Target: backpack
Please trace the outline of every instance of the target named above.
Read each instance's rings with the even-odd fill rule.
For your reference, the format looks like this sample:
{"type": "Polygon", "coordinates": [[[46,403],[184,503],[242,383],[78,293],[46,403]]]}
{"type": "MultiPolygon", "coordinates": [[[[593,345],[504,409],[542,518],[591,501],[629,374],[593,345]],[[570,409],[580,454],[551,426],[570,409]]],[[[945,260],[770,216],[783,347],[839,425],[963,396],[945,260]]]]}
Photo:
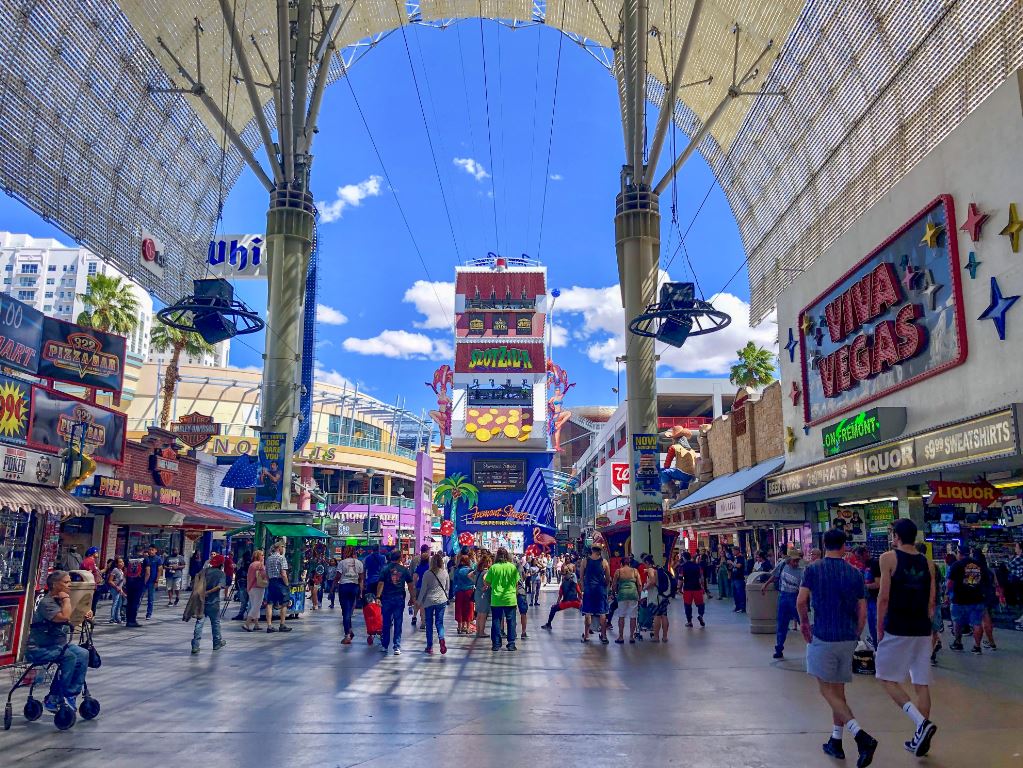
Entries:
{"type": "Polygon", "coordinates": [[[675,597],[677,588],[667,571],[663,566],[657,567],[657,589],[659,596],[675,597]]]}
{"type": "Polygon", "coordinates": [[[143,559],[129,559],[124,570],[124,574],[127,579],[142,578],[143,574],[143,559]]]}

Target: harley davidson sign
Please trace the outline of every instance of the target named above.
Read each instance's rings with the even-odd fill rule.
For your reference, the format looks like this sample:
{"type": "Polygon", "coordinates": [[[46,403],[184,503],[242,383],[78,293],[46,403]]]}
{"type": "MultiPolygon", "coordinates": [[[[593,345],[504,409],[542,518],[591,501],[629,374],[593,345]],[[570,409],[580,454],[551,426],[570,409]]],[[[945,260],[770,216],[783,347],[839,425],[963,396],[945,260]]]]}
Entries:
{"type": "Polygon", "coordinates": [[[213,417],[194,412],[182,417],[171,425],[171,430],[179,440],[192,448],[199,448],[204,445],[213,437],[221,434],[221,424],[214,422],[213,417]]]}
{"type": "Polygon", "coordinates": [[[944,195],[933,202],[802,311],[799,319],[805,420],[812,425],[855,408],[966,361],[967,349],[954,212],[951,196],[944,195]]]}

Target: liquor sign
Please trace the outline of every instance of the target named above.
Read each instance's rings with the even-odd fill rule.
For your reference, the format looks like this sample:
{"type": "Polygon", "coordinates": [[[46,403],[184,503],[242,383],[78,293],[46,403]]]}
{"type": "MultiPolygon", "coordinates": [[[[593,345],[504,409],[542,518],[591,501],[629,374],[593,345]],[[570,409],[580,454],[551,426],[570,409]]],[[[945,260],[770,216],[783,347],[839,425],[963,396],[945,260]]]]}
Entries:
{"type": "Polygon", "coordinates": [[[126,437],[126,418],[124,414],[87,402],[61,392],[33,387],[27,442],[29,446],[55,453],[68,446],[73,437],[76,443],[85,435],[85,451],[94,460],[101,463],[122,464],[126,437]]]}
{"type": "Polygon", "coordinates": [[[658,438],[657,434],[632,433],[632,448],[633,466],[630,480],[636,483],[636,520],[642,522],[660,522],[663,517],[663,506],[658,469],[658,438]]]}
{"type": "Polygon", "coordinates": [[[35,374],[38,367],[38,354],[42,341],[43,313],[3,293],[0,297],[0,364],[26,373],[35,374]]]}
{"type": "Polygon", "coordinates": [[[892,439],[902,434],[906,425],[906,410],[903,406],[892,408],[876,408],[864,411],[823,428],[822,437],[825,456],[832,456],[892,439]]]}
{"type": "Polygon", "coordinates": [[[54,487],[58,485],[60,461],[49,455],[19,447],[8,445],[0,445],[0,478],[5,480],[54,487]]]}
{"type": "Polygon", "coordinates": [[[263,235],[252,234],[250,235],[220,235],[209,241],[207,260],[207,267],[210,274],[223,279],[262,279],[267,277],[267,263],[263,235]]]}
{"type": "Polygon", "coordinates": [[[628,486],[630,482],[630,468],[628,463],[611,462],[611,488],[619,495],[628,495],[628,486]]]}
{"type": "Polygon", "coordinates": [[[805,420],[813,425],[963,363],[968,356],[954,210],[951,195],[938,198],[799,313],[800,345],[805,420]]]}
{"type": "Polygon", "coordinates": [[[944,427],[824,461],[767,478],[767,495],[769,499],[791,498],[878,480],[885,480],[926,471],[942,470],[992,459],[1019,455],[1018,421],[1015,406],[944,427]]]}
{"type": "Polygon", "coordinates": [[[31,385],[26,382],[0,375],[0,441],[18,444],[24,444],[27,439],[29,418],[31,407],[31,385]]]}
{"type": "Polygon", "coordinates": [[[929,481],[928,485],[933,493],[929,503],[932,505],[973,503],[978,505],[982,508],[986,508],[1001,498],[1001,491],[986,481],[973,483],[963,482],[937,481],[929,481]]]}
{"type": "Polygon", "coordinates": [[[171,425],[171,430],[179,440],[192,448],[199,448],[206,444],[212,437],[221,434],[221,424],[214,422],[213,417],[194,412],[181,417],[171,425]]]}
{"type": "Polygon", "coordinates": [[[87,328],[51,317],[45,317],[43,327],[42,344],[37,373],[39,377],[116,392],[122,389],[126,351],[126,337],[87,328]]]}

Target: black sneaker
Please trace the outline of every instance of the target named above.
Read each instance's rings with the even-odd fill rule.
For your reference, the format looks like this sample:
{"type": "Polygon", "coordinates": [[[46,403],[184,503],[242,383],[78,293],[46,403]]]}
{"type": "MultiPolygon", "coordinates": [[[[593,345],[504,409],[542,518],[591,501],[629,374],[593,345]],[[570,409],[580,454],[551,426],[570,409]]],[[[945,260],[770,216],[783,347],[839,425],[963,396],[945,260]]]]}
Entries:
{"type": "Polygon", "coordinates": [[[292,628],[287,626],[288,625],[281,624],[278,629],[278,631],[284,633],[293,631],[292,628]]]}
{"type": "Polygon", "coordinates": [[[963,643],[959,641],[955,641],[950,644],[949,649],[955,651],[963,651],[964,649],[963,643]]]}
{"type": "Polygon", "coordinates": [[[687,621],[685,625],[687,628],[691,628],[693,627],[693,623],[691,621],[687,621]]]}
{"type": "Polygon", "coordinates": [[[976,655],[980,655],[982,654],[982,650],[980,646],[979,645],[975,645],[972,649],[972,654],[976,655]]]}
{"type": "Polygon", "coordinates": [[[552,629],[552,625],[548,623],[546,624],[541,625],[541,629],[548,630],[546,631],[551,631],[552,629]]]}
{"type": "Polygon", "coordinates": [[[516,651],[517,649],[515,643],[511,643],[506,646],[507,651],[516,651]]]}
{"type": "Polygon", "coordinates": [[[914,735],[913,739],[905,742],[905,749],[918,757],[923,757],[928,753],[932,739],[937,730],[936,725],[930,721],[925,719],[917,729],[914,735]]]}
{"type": "Polygon", "coordinates": [[[837,759],[844,760],[845,756],[842,739],[831,738],[821,746],[824,753],[837,759]]]}
{"type": "Polygon", "coordinates": [[[776,651],[773,655],[772,659],[779,660],[784,658],[783,653],[782,651],[776,651]]]}
{"type": "Polygon", "coordinates": [[[857,768],[865,768],[871,764],[873,759],[874,754],[878,746],[878,741],[872,737],[865,731],[861,730],[855,737],[858,751],[857,768]]]}
{"type": "Polygon", "coordinates": [[[273,633],[277,632],[277,628],[276,630],[273,626],[268,626],[266,630],[267,633],[273,633]]]}
{"type": "Polygon", "coordinates": [[[704,618],[700,615],[697,619],[701,627],[705,627],[706,626],[704,618]]]}

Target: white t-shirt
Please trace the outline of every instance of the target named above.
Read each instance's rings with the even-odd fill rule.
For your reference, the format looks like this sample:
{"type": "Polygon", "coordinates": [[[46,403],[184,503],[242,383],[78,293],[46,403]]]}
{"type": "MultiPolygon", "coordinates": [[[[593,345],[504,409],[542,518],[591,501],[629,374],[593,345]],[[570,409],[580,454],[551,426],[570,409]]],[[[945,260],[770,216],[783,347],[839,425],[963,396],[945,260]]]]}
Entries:
{"type": "Polygon", "coordinates": [[[364,564],[359,560],[355,558],[348,558],[341,561],[337,566],[338,584],[358,584],[361,576],[365,570],[364,564]]]}

